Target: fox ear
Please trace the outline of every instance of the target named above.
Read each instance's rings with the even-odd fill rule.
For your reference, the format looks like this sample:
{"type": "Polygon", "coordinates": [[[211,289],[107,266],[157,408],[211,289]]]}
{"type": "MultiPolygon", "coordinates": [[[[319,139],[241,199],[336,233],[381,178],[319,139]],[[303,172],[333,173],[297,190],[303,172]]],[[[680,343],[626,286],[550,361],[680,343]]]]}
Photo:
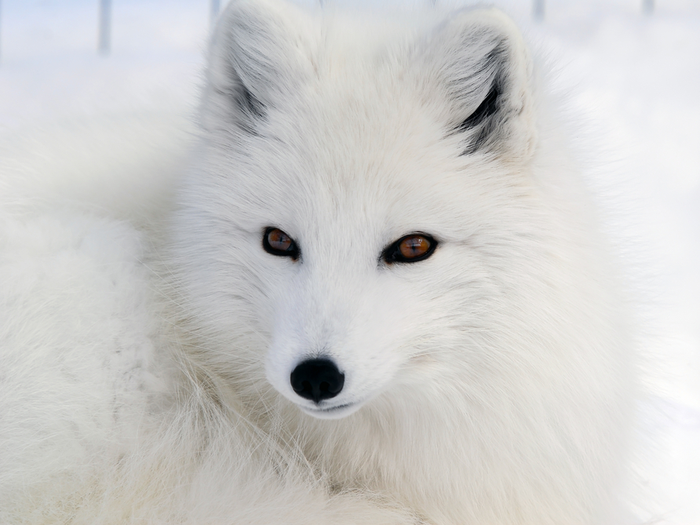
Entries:
{"type": "Polygon", "coordinates": [[[204,128],[210,129],[217,122],[231,122],[244,132],[255,133],[257,122],[266,118],[268,109],[281,102],[286,94],[292,93],[311,67],[309,48],[305,39],[311,33],[309,17],[291,4],[274,0],[232,0],[220,17],[210,43],[206,83],[202,111],[204,128]],[[230,119],[221,119],[221,114],[228,115],[230,119]]]}
{"type": "MultiPolygon", "coordinates": [[[[430,35],[421,54],[420,67],[432,78],[431,87],[448,99],[447,109],[435,108],[447,124],[448,134],[462,138],[464,156],[480,152],[498,153],[507,150],[510,156],[527,157],[531,155],[535,139],[531,87],[531,63],[520,32],[506,15],[495,9],[461,10],[456,16],[440,26],[430,35]]],[[[444,100],[438,106],[445,107],[444,100]]]]}

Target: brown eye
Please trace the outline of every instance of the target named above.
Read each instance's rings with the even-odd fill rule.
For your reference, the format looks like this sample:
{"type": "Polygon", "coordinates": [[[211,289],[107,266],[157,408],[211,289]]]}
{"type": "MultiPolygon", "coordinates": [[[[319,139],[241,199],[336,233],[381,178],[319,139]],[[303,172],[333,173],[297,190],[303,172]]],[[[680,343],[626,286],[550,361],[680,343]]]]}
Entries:
{"type": "Polygon", "coordinates": [[[289,257],[295,260],[299,257],[299,250],[297,244],[291,237],[281,230],[277,228],[268,227],[263,234],[263,248],[272,255],[289,257]]]}
{"type": "Polygon", "coordinates": [[[419,236],[414,236],[412,237],[404,238],[399,245],[399,251],[404,258],[409,259],[414,259],[424,255],[429,251],[431,243],[425,237],[419,236]]]}
{"type": "Polygon", "coordinates": [[[385,249],[382,256],[386,263],[402,262],[401,263],[417,262],[425,259],[431,256],[437,245],[437,241],[428,235],[415,233],[406,236],[398,240],[385,249]]]}

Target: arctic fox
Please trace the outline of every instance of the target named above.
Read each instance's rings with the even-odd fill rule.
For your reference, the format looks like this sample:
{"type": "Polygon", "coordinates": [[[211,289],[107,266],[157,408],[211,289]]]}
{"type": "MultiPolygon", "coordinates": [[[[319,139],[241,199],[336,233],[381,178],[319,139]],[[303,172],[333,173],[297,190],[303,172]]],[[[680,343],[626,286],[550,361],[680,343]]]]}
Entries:
{"type": "Polygon", "coordinates": [[[481,8],[369,18],[328,10],[306,11],[278,0],[233,0],[222,15],[212,40],[191,161],[178,176],[180,142],[153,149],[143,164],[158,183],[143,192],[143,172],[122,159],[129,137],[85,147],[94,163],[60,171],[48,186],[24,167],[4,170],[0,258],[0,523],[73,523],[264,524],[587,525],[611,523],[617,516],[634,384],[632,340],[613,262],[562,131],[537,90],[531,59],[515,24],[497,10],[481,8]],[[78,174],[86,174],[81,195],[61,193],[78,174]]]}

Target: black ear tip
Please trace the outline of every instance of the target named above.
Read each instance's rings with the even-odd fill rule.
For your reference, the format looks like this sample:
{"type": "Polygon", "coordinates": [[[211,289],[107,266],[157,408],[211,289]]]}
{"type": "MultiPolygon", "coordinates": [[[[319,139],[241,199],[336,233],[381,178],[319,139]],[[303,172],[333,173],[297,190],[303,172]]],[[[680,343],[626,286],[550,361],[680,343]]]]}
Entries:
{"type": "Polygon", "coordinates": [[[465,132],[482,124],[487,119],[497,113],[502,93],[501,80],[496,78],[493,82],[485,98],[480,104],[456,129],[458,132],[465,132]]]}
{"type": "Polygon", "coordinates": [[[266,113],[266,107],[245,85],[241,84],[237,98],[237,102],[239,107],[244,113],[253,118],[260,119],[265,117],[266,113]]]}

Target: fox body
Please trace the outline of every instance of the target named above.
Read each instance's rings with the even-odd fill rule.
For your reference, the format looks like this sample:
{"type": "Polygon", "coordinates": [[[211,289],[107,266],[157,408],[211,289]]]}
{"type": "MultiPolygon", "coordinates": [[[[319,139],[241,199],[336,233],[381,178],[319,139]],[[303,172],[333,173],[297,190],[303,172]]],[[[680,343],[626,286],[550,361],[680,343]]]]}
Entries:
{"type": "Polygon", "coordinates": [[[0,435],[0,516],[3,523],[201,523],[533,524],[603,524],[616,517],[634,380],[630,330],[613,263],[575,161],[569,156],[565,135],[536,86],[531,60],[520,33],[506,16],[490,8],[361,19],[328,9],[309,12],[272,0],[234,0],[222,15],[212,39],[194,146],[184,171],[173,166],[178,143],[132,135],[133,151],[112,135],[90,151],[90,161],[105,174],[77,184],[67,175],[54,176],[50,194],[65,186],[89,188],[54,205],[31,194],[26,165],[6,171],[2,239],[0,435]],[[105,166],[104,152],[127,151],[134,162],[105,166]],[[159,182],[145,192],[137,161],[159,182]],[[104,203],[105,183],[124,190],[104,203]]]}

